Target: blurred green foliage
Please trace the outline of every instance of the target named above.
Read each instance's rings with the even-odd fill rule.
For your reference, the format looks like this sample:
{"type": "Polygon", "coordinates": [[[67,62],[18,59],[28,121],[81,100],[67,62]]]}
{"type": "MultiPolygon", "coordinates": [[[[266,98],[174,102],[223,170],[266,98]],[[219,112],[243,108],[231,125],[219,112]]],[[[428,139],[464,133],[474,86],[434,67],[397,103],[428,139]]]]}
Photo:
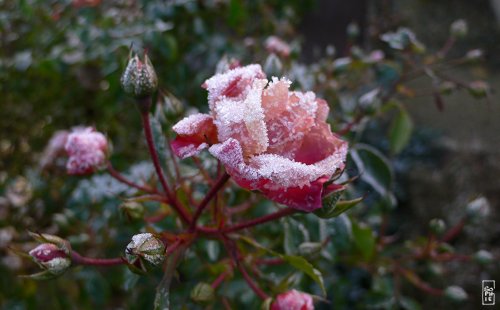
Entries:
{"type": "MultiPolygon", "coordinates": [[[[451,285],[441,278],[442,266],[424,259],[413,261],[393,278],[393,270],[402,256],[410,256],[425,248],[429,240],[423,236],[386,242],[384,235],[399,233],[398,228],[386,227],[387,217],[404,197],[404,191],[398,190],[397,174],[410,169],[412,160],[425,160],[430,148],[426,139],[413,136],[413,124],[402,103],[413,91],[400,85],[403,76],[413,69],[408,63],[431,65],[439,61],[411,35],[402,40],[395,31],[390,41],[397,41],[396,51],[385,48],[386,56],[363,51],[352,42],[349,56],[335,59],[332,49],[310,66],[296,61],[300,48],[297,26],[302,15],[315,4],[313,0],[251,0],[105,1],[91,0],[58,1],[24,0],[0,2],[0,89],[2,94],[0,132],[0,251],[4,256],[0,264],[0,304],[3,309],[38,309],[42,306],[54,309],[152,309],[156,287],[162,277],[161,269],[146,277],[139,277],[123,267],[100,268],[77,266],[53,281],[37,282],[15,277],[38,271],[34,264],[22,261],[6,249],[8,245],[27,252],[36,244],[26,236],[27,229],[56,234],[67,239],[77,251],[91,257],[115,257],[122,254],[131,237],[145,227],[144,222],[125,215],[118,206],[137,193],[103,173],[86,179],[66,176],[59,170],[41,174],[37,166],[44,146],[55,131],[78,125],[93,125],[113,140],[113,163],[131,179],[151,179],[152,169],[146,158],[139,118],[134,104],[119,87],[119,79],[132,45],[135,50],[145,49],[156,68],[161,88],[156,109],[155,137],[171,136],[170,126],[185,112],[195,108],[206,111],[206,93],[199,85],[233,56],[243,64],[254,62],[262,64],[267,73],[285,74],[294,82],[293,87],[314,91],[330,103],[333,130],[338,132],[348,127],[344,135],[352,144],[346,177],[359,177],[359,181],[342,192],[344,204],[333,208],[321,219],[312,214],[294,216],[252,230],[257,238],[239,241],[240,251],[250,260],[266,257],[283,259],[287,264],[263,266],[257,274],[264,289],[271,294],[293,287],[321,296],[323,282],[330,303],[319,303],[318,308],[363,309],[368,305],[376,309],[421,309],[416,301],[421,295],[410,285],[401,282],[419,283],[417,273],[438,286],[451,285]],[[278,35],[291,41],[292,55],[288,60],[267,54],[263,42],[270,35],[278,35]],[[359,207],[352,208],[344,201],[361,197],[370,194],[359,207]]],[[[218,240],[203,240],[192,245],[179,269],[170,295],[173,308],[203,309],[190,299],[191,289],[201,282],[209,283],[228,268],[223,245],[218,240]]],[[[236,271],[219,289],[234,308],[257,309],[261,303],[236,271]]],[[[232,188],[223,195],[231,209],[248,202],[254,205],[239,218],[253,218],[271,212],[275,206],[259,196],[240,189],[232,188]]],[[[200,161],[210,174],[216,174],[217,162],[205,152],[200,155],[200,161]]],[[[181,164],[182,173],[195,177],[199,172],[194,162],[188,159],[181,164]]],[[[146,201],[143,212],[148,215],[160,214],[164,206],[146,201]]],[[[170,217],[151,226],[159,230],[176,228],[175,218],[170,217]]],[[[208,191],[206,183],[193,184],[194,195],[199,198],[208,191]]],[[[429,74],[437,94],[442,78],[429,74]]],[[[212,309],[222,309],[223,301],[218,295],[212,309]]],[[[439,251],[446,252],[452,247],[445,242],[439,244],[439,251]]],[[[468,85],[454,85],[452,91],[467,90],[468,85]]],[[[457,212],[465,217],[465,209],[457,212]]]]}

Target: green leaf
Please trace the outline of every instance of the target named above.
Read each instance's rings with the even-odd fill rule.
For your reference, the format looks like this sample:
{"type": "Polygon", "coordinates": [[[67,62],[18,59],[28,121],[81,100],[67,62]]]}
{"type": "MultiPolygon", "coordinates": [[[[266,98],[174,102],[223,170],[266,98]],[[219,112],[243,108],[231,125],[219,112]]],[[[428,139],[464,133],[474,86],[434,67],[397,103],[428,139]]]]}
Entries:
{"type": "Polygon", "coordinates": [[[413,129],[413,123],[411,118],[407,112],[404,108],[400,106],[398,115],[394,118],[389,132],[390,149],[394,154],[398,154],[403,150],[410,140],[413,129]]]}
{"type": "Polygon", "coordinates": [[[169,256],[163,277],[156,290],[156,294],[154,302],[154,310],[170,310],[170,285],[176,269],[177,265],[184,255],[186,249],[185,247],[181,247],[169,256]]]}
{"type": "Polygon", "coordinates": [[[323,199],[323,208],[314,211],[314,214],[319,217],[325,219],[336,217],[340,215],[356,205],[364,199],[364,197],[360,197],[352,200],[347,200],[337,201],[341,195],[341,193],[337,194],[335,193],[328,196],[323,199]],[[337,196],[331,198],[329,199],[330,196],[337,196]]]}
{"type": "Polygon", "coordinates": [[[394,174],[390,163],[382,153],[376,149],[368,145],[362,144],[358,144],[352,148],[351,147],[350,154],[352,159],[355,163],[361,175],[360,178],[365,182],[372,186],[372,188],[384,197],[391,196],[390,191],[393,185],[394,174]]]}
{"type": "Polygon", "coordinates": [[[352,230],[354,241],[356,247],[361,253],[364,259],[368,261],[372,258],[375,252],[375,248],[376,242],[371,228],[365,225],[357,223],[352,223],[352,230]]]}
{"type": "Polygon", "coordinates": [[[324,296],[326,296],[326,292],[322,275],[320,271],[314,268],[315,267],[304,258],[300,256],[288,255],[284,255],[267,248],[263,246],[251,239],[244,236],[240,236],[240,239],[259,249],[263,250],[270,254],[278,257],[282,259],[292,266],[308,275],[311,279],[315,281],[320,287],[324,296]]]}

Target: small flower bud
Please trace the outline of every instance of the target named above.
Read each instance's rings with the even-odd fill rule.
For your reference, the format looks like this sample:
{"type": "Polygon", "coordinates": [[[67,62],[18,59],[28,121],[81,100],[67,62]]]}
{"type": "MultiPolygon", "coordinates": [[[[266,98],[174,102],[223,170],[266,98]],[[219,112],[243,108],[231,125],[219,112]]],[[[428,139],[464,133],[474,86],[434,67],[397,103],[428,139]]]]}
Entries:
{"type": "Polygon", "coordinates": [[[494,259],[493,255],[489,252],[485,250],[480,250],[473,255],[473,259],[480,264],[482,264],[484,265],[492,263],[494,260],[494,259]]]}
{"type": "Polygon", "coordinates": [[[457,286],[450,286],[446,288],[444,292],[444,295],[451,300],[457,302],[461,302],[467,299],[468,297],[467,293],[461,287],[457,286]]]}
{"type": "Polygon", "coordinates": [[[137,54],[132,55],[132,52],[127,65],[127,66],[121,77],[121,84],[124,90],[127,94],[131,95],[137,99],[141,99],[151,95],[158,89],[158,81],[156,73],[152,64],[146,53],[142,62],[137,54]]]}
{"type": "Polygon", "coordinates": [[[448,81],[443,81],[443,82],[439,84],[439,92],[444,95],[448,95],[452,93],[457,87],[455,83],[448,81]]]}
{"type": "Polygon", "coordinates": [[[132,271],[146,272],[153,268],[162,264],[165,259],[165,247],[161,240],[160,240],[150,233],[142,233],[133,236],[131,242],[127,245],[125,253],[126,254],[126,258],[129,264],[136,268],[132,271]]]}
{"type": "Polygon", "coordinates": [[[354,22],[350,22],[352,23],[348,24],[346,31],[348,38],[352,40],[356,39],[360,34],[360,28],[358,24],[354,22]]]}
{"type": "Polygon", "coordinates": [[[289,56],[291,52],[291,49],[289,44],[281,39],[275,36],[271,36],[267,38],[265,42],[265,46],[266,50],[270,53],[279,55],[285,58],[289,56]]]}
{"type": "Polygon", "coordinates": [[[489,201],[484,197],[479,197],[468,203],[466,210],[467,215],[471,218],[483,218],[487,217],[490,213],[491,209],[489,201]]]}
{"type": "Polygon", "coordinates": [[[466,59],[471,62],[476,61],[480,59],[484,56],[483,53],[484,52],[480,49],[474,49],[469,51],[468,51],[465,56],[466,59]]]}
{"type": "Polygon", "coordinates": [[[108,150],[108,143],[106,138],[102,133],[95,131],[95,129],[91,127],[84,128],[80,127],[75,129],[68,136],[65,149],[69,158],[66,166],[68,174],[75,175],[83,175],[90,174],[104,167],[106,162],[108,150]]]}
{"type": "Polygon", "coordinates": [[[486,82],[482,81],[474,81],[470,83],[469,82],[468,89],[469,92],[473,97],[478,98],[483,98],[487,96],[489,92],[489,86],[486,82]]]}
{"type": "Polygon", "coordinates": [[[436,219],[432,219],[429,223],[429,227],[432,233],[438,236],[439,236],[445,232],[446,226],[445,222],[441,219],[440,219],[434,218],[436,219]]]}
{"type": "Polygon", "coordinates": [[[38,246],[30,251],[29,254],[36,263],[42,268],[54,275],[59,275],[63,273],[68,269],[71,264],[71,260],[67,252],[60,248],[54,244],[50,243],[43,243],[38,246]]]}
{"type": "Polygon", "coordinates": [[[121,209],[130,220],[135,220],[142,219],[144,215],[144,207],[142,204],[135,202],[131,201],[123,203],[120,207],[121,209]]]}
{"type": "Polygon", "coordinates": [[[290,290],[290,291],[280,294],[277,296],[271,305],[271,310],[289,310],[293,309],[308,310],[314,310],[313,299],[309,294],[297,291],[298,290],[290,290]]]}
{"type": "Polygon", "coordinates": [[[193,301],[200,304],[205,305],[209,303],[214,300],[215,295],[214,290],[211,285],[206,283],[200,282],[195,286],[191,292],[190,296],[193,301]]]}
{"type": "Polygon", "coordinates": [[[453,22],[450,27],[450,33],[452,37],[457,38],[462,38],[466,36],[468,31],[468,26],[466,21],[462,19],[460,19],[453,22]]]}
{"type": "Polygon", "coordinates": [[[281,61],[276,55],[277,54],[271,53],[267,58],[264,65],[264,70],[268,76],[280,76],[282,75],[283,65],[281,61]]]}

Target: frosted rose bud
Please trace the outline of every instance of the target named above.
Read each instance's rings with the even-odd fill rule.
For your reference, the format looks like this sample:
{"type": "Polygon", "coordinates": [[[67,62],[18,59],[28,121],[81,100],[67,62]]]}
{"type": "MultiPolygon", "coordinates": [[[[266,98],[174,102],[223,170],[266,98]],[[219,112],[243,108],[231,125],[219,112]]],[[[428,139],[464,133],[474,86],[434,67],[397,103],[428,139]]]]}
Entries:
{"type": "Polygon", "coordinates": [[[65,146],[66,152],[69,158],[66,166],[68,174],[75,175],[83,175],[92,173],[104,166],[106,162],[108,149],[108,145],[106,137],[101,133],[96,131],[91,126],[86,128],[76,128],[68,136],[65,146]]]}
{"type": "Polygon", "coordinates": [[[137,234],[132,237],[132,241],[127,245],[125,253],[128,263],[143,272],[147,271],[162,264],[165,259],[165,246],[162,241],[150,233],[140,233],[142,234],[137,234]]]}
{"type": "Polygon", "coordinates": [[[326,121],[329,113],[328,104],[311,92],[290,91],[291,82],[285,78],[279,79],[274,77],[268,82],[260,65],[254,64],[233,69],[206,80],[202,86],[208,90],[208,101],[210,114],[197,114],[189,116],[178,122],[172,129],[178,134],[172,145],[175,154],[182,158],[196,155],[204,149],[209,148],[210,153],[224,164],[227,172],[237,184],[246,189],[259,191],[272,200],[298,210],[309,212],[322,207],[322,197],[333,190],[336,185],[327,183],[332,176],[343,169],[347,151],[347,143],[336,136],[326,121]]]}
{"type": "Polygon", "coordinates": [[[450,35],[456,38],[461,38],[466,36],[468,31],[468,26],[466,21],[462,19],[460,19],[453,22],[450,27],[450,35]]]}
{"type": "Polygon", "coordinates": [[[133,96],[138,99],[147,97],[153,94],[158,89],[158,81],[156,73],[147,53],[142,61],[136,53],[130,57],[126,68],[121,77],[121,85],[126,93],[133,96]]]}
{"type": "Polygon", "coordinates": [[[54,275],[60,275],[68,269],[71,264],[71,260],[67,253],[56,245],[51,243],[43,243],[38,246],[30,251],[29,254],[35,262],[48,272],[54,275]]]}
{"type": "Polygon", "coordinates": [[[271,36],[266,39],[265,43],[265,47],[268,52],[277,54],[283,57],[287,57],[291,54],[291,49],[288,43],[287,43],[281,39],[275,36],[271,36]]]}
{"type": "Polygon", "coordinates": [[[314,310],[313,299],[309,294],[297,291],[298,290],[291,290],[281,294],[277,296],[271,305],[270,310],[314,310]]]}

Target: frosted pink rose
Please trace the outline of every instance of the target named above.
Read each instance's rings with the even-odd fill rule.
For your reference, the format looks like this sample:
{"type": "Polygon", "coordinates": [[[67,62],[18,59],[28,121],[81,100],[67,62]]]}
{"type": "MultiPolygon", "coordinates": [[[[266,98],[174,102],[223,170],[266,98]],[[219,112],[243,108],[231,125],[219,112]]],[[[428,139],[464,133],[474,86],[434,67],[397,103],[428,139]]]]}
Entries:
{"type": "Polygon", "coordinates": [[[291,49],[288,43],[287,43],[281,39],[275,36],[271,36],[266,39],[265,44],[265,48],[266,48],[268,52],[277,54],[283,57],[287,57],[290,55],[291,49]]]}
{"type": "Polygon", "coordinates": [[[258,190],[272,200],[296,209],[309,212],[321,207],[322,195],[338,187],[332,184],[325,189],[323,185],[338,170],[343,169],[347,150],[347,143],[335,137],[326,121],[329,109],[325,101],[317,98],[313,92],[303,93],[289,90],[290,82],[284,78],[280,80],[274,77],[268,82],[260,66],[255,64],[234,69],[214,76],[206,81],[202,86],[208,90],[210,114],[196,114],[183,119],[172,128],[178,134],[172,145],[174,152],[182,158],[195,155],[205,148],[210,146],[209,151],[225,165],[227,171],[240,186],[252,190],[258,190]]]}
{"type": "Polygon", "coordinates": [[[94,172],[105,165],[108,148],[106,137],[101,133],[90,127],[85,128],[76,128],[68,135],[65,147],[65,149],[69,157],[66,167],[69,174],[80,175],[89,174],[94,172]]]}
{"type": "Polygon", "coordinates": [[[314,310],[314,307],[312,297],[308,294],[300,292],[296,290],[291,290],[281,294],[277,296],[271,306],[270,310],[314,310]]]}

